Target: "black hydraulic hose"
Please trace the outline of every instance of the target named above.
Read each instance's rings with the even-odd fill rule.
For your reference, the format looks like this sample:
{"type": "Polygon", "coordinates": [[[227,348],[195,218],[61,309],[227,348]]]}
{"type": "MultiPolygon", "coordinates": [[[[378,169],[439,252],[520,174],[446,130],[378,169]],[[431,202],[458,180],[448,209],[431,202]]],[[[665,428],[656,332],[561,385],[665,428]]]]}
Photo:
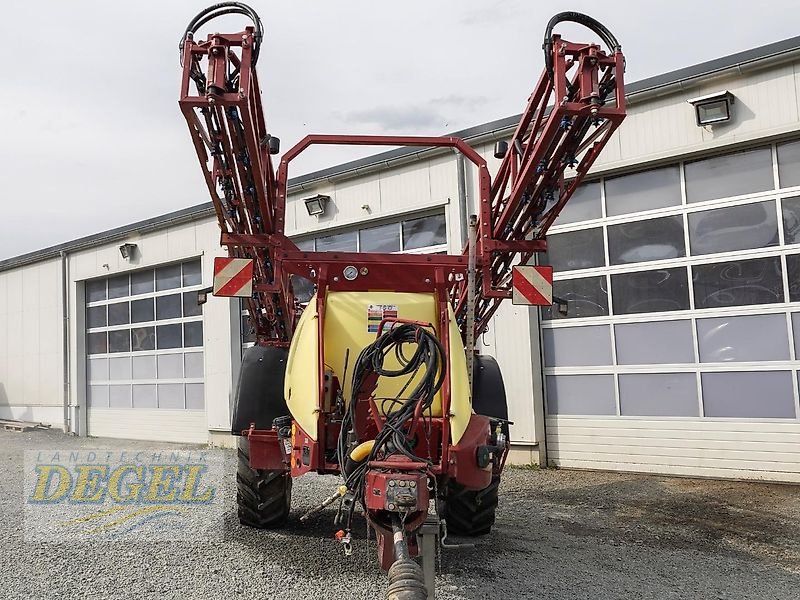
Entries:
{"type": "Polygon", "coordinates": [[[252,54],[252,64],[255,65],[257,61],[263,36],[263,28],[261,20],[257,13],[249,6],[243,3],[230,1],[218,3],[207,8],[194,17],[187,27],[179,43],[181,62],[183,59],[183,48],[186,40],[189,36],[193,36],[200,27],[210,21],[220,16],[228,14],[241,14],[247,17],[253,22],[255,30],[254,37],[254,42],[252,54]]]}
{"type": "Polygon", "coordinates": [[[551,80],[553,76],[552,47],[552,40],[553,30],[557,24],[564,22],[573,22],[582,25],[597,34],[611,51],[614,52],[621,50],[621,46],[613,34],[605,26],[595,19],[585,14],[573,11],[566,11],[554,15],[549,21],[545,30],[543,46],[546,69],[551,80]]]}
{"type": "Polygon", "coordinates": [[[425,415],[429,413],[434,397],[441,387],[446,371],[445,353],[440,341],[426,327],[416,324],[399,324],[390,329],[361,351],[354,365],[350,404],[343,418],[337,446],[337,455],[344,474],[347,487],[354,492],[358,500],[362,500],[363,484],[369,463],[381,454],[398,452],[415,461],[426,460],[414,454],[406,427],[418,413],[429,428],[425,415]],[[358,464],[347,467],[347,455],[351,434],[355,427],[357,399],[363,384],[370,373],[382,377],[408,376],[405,385],[396,398],[385,398],[380,400],[380,407],[386,418],[383,429],[376,435],[372,449],[367,458],[358,464]],[[384,360],[392,353],[401,368],[392,369],[385,366],[384,360]],[[412,356],[406,357],[402,350],[402,345],[410,345],[416,348],[412,356]],[[411,383],[417,383],[412,391],[406,392],[411,383]],[[419,372],[424,373],[415,381],[419,372]]]}

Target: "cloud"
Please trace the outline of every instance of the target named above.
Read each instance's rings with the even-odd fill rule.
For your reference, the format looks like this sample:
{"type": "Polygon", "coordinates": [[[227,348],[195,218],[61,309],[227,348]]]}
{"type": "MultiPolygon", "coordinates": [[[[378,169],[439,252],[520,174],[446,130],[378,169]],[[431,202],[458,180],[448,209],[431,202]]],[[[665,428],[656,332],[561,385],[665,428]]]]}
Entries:
{"type": "Polygon", "coordinates": [[[424,104],[401,106],[379,106],[336,115],[340,119],[351,124],[374,126],[380,130],[393,131],[426,130],[452,127],[454,123],[460,123],[466,118],[470,117],[472,112],[488,101],[482,96],[450,94],[446,96],[431,99],[424,104]]]}
{"type": "Polygon", "coordinates": [[[507,0],[498,0],[488,5],[466,11],[462,16],[458,18],[457,23],[466,26],[473,26],[500,25],[505,22],[514,18],[522,12],[516,4],[507,0]]]}
{"type": "Polygon", "coordinates": [[[436,110],[426,107],[409,106],[405,107],[387,107],[377,107],[349,112],[342,115],[342,119],[351,123],[367,125],[376,125],[381,129],[408,130],[441,126],[446,119],[436,110]]]}

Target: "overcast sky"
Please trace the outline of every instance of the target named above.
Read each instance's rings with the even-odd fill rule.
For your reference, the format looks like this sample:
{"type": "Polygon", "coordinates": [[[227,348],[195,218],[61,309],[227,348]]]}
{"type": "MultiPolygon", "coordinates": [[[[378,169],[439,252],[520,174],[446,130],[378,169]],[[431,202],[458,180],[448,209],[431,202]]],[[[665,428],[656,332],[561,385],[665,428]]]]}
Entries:
{"type": "MultiPolygon", "coordinates": [[[[799,34],[796,0],[771,0],[767,2],[675,0],[667,2],[624,1],[444,0],[363,1],[351,0],[249,0],[265,22],[266,38],[258,64],[270,132],[281,138],[285,150],[307,133],[362,133],[441,134],[519,113],[542,68],[541,38],[548,18],[560,10],[583,10],[607,25],[622,43],[627,59],[629,82],[799,34]]],[[[185,124],[177,108],[179,75],[177,42],[187,23],[209,0],[137,0],[131,3],[106,0],[4,0],[0,29],[4,59],[0,91],[0,168],[3,210],[0,219],[0,259],[207,201],[207,195],[185,124]]],[[[297,160],[293,176],[332,165],[376,150],[318,149],[297,160]]],[[[232,16],[214,29],[238,31],[244,22],[232,16]]],[[[563,27],[561,31],[576,42],[587,38],[580,28],[563,27]]]]}

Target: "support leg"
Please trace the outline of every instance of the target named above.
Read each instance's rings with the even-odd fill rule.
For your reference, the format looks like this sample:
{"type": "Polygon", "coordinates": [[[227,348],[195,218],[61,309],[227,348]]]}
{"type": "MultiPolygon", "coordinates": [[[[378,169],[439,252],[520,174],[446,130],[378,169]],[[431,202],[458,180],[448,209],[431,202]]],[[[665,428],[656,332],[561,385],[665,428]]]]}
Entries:
{"type": "Polygon", "coordinates": [[[438,543],[439,529],[438,516],[429,514],[428,518],[421,528],[418,536],[422,558],[422,564],[425,584],[428,600],[434,600],[436,565],[436,551],[438,543]]]}

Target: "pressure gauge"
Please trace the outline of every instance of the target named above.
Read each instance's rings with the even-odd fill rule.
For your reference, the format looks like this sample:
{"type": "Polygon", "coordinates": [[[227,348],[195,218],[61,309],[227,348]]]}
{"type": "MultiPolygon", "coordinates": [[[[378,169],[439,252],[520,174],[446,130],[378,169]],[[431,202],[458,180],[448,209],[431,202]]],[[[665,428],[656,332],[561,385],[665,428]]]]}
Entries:
{"type": "Polygon", "coordinates": [[[351,265],[344,268],[343,273],[344,278],[349,281],[352,281],[356,279],[358,275],[358,269],[354,266],[351,265]]]}

